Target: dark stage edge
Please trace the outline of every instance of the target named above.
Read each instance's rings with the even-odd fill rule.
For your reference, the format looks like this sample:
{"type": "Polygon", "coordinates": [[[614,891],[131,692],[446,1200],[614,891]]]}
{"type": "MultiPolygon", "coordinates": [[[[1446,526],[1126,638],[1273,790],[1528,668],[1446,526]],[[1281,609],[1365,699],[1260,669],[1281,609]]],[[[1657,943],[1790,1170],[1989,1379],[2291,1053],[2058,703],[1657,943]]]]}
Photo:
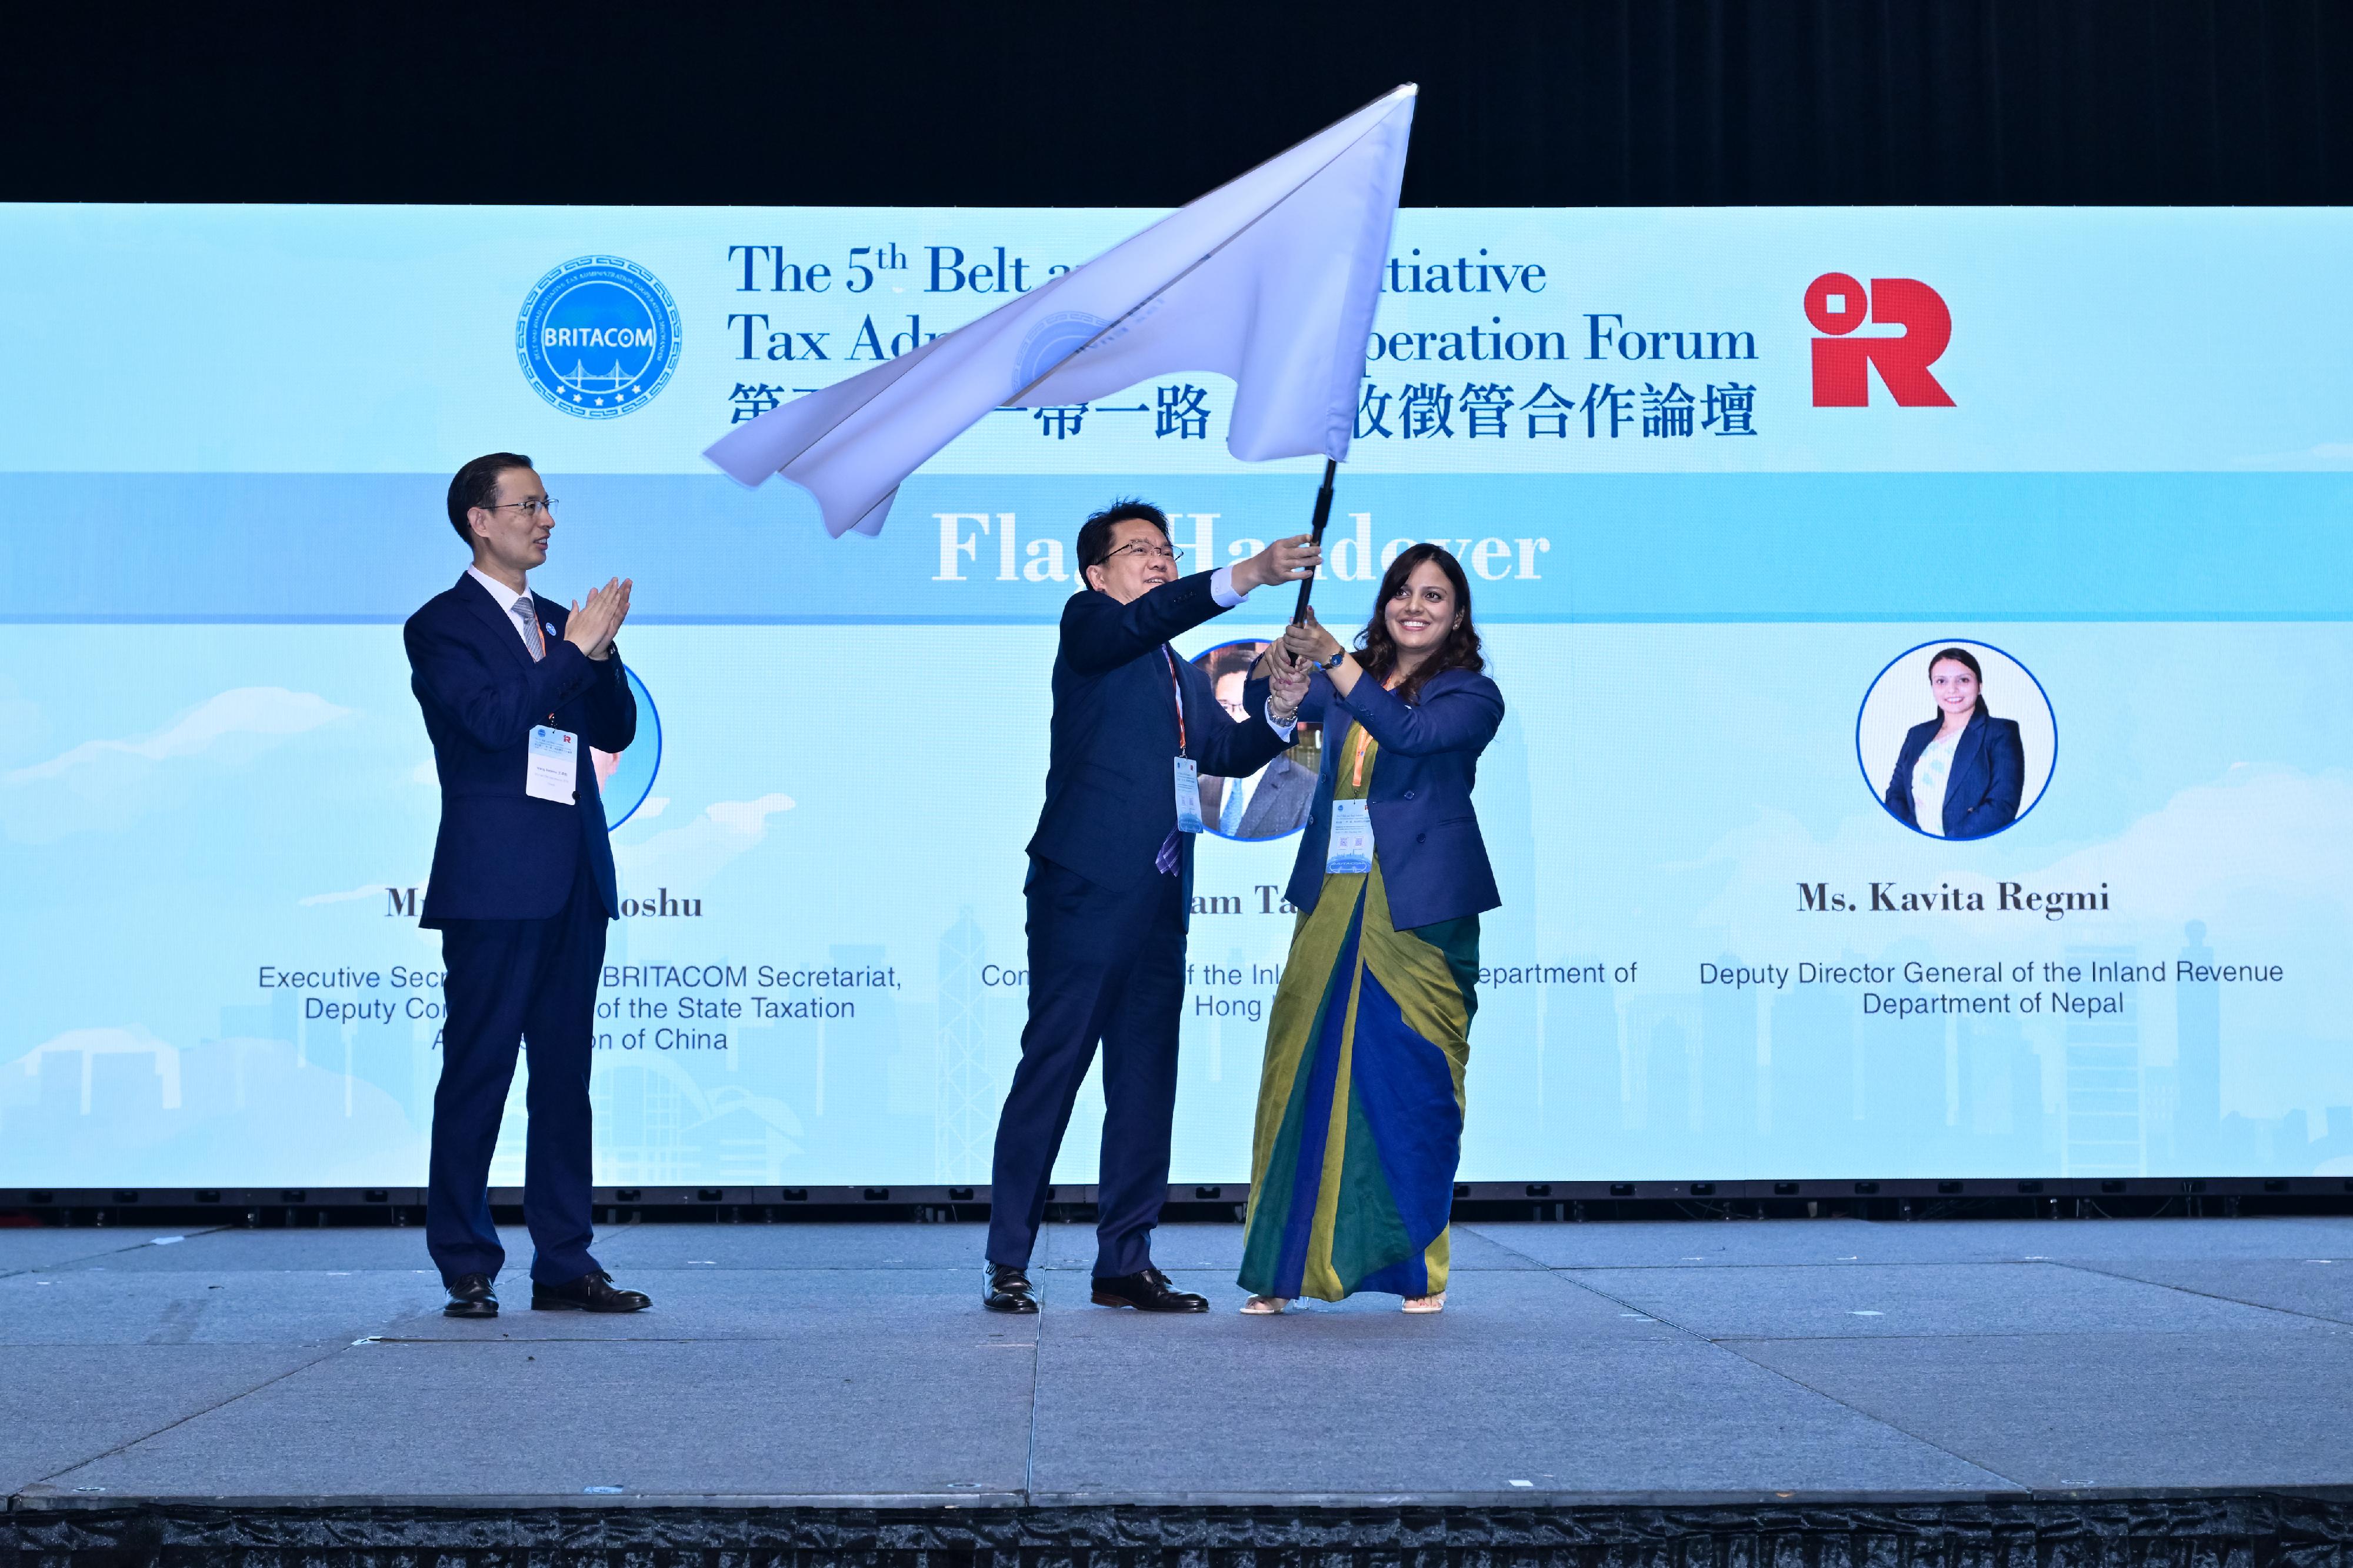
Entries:
{"type": "Polygon", "coordinates": [[[978,1310],[980,1226],[628,1225],[599,1234],[602,1261],[658,1304],[636,1318],[531,1312],[518,1267],[496,1322],[446,1321],[415,1229],[140,1231],[53,1227],[0,1232],[0,1568],[236,1563],[240,1568],[817,1567],[1224,1568],[1539,1563],[1712,1568],[1989,1567],[2353,1568],[2353,1218],[2239,1219],[1458,1224],[1449,1311],[1409,1320],[1378,1297],[1267,1321],[1238,1315],[1239,1226],[1168,1225],[1155,1238],[1161,1266],[1215,1303],[1208,1318],[1149,1318],[1086,1305],[1092,1231],[1050,1225],[1037,1260],[1045,1312],[1009,1320],[978,1310]]]}
{"type": "Polygon", "coordinates": [[[411,1509],[244,1511],[185,1509],[7,1516],[0,1535],[19,1568],[126,1568],[147,1564],[235,1563],[240,1568],[510,1568],[587,1562],[624,1568],[759,1568],[840,1563],[867,1568],[2339,1568],[2353,1557],[2353,1509],[2338,1499],[2255,1497],[1900,1507],[1832,1503],[1524,1509],[1347,1508],[831,1509],[428,1510],[411,1509]]]}

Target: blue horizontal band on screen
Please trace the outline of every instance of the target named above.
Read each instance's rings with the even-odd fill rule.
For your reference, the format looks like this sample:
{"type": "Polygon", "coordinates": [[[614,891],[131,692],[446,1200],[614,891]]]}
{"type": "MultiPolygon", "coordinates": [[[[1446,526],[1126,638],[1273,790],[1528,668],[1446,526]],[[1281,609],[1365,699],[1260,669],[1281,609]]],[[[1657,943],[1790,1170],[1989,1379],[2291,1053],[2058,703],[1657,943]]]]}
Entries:
{"type": "MultiPolygon", "coordinates": [[[[2353,615],[2353,533],[2341,523],[2347,476],[2337,473],[1463,475],[1344,474],[1331,526],[1335,560],[1316,595],[1327,617],[1361,616],[1382,555],[1409,541],[1441,538],[1468,558],[1482,619],[1503,623],[2338,620],[2353,615]]],[[[533,574],[543,593],[566,598],[617,570],[638,576],[638,624],[1023,625],[1052,623],[1073,585],[1072,537],[1082,516],[1119,492],[1144,492],[1167,507],[1196,566],[1206,517],[1214,557],[1305,525],[1314,485],[1298,474],[1214,476],[918,476],[902,489],[883,537],[828,539],[806,494],[781,483],[749,492],[720,475],[550,475],[565,503],[549,563],[533,574]]],[[[11,572],[0,576],[0,623],[321,624],[397,621],[457,579],[468,557],[445,518],[446,477],[417,474],[0,474],[0,515],[10,516],[11,572]]],[[[1240,615],[1279,621],[1290,607],[1273,589],[1240,615]]]]}
{"type": "MultiPolygon", "coordinates": [[[[1479,625],[1614,626],[1630,625],[1879,625],[2033,624],[2037,625],[2173,624],[2329,625],[2353,622],[2353,610],[2163,612],[2098,614],[1971,610],[1967,608],[1836,614],[1804,612],[1535,614],[1479,612],[1479,625]]],[[[629,620],[634,626],[994,626],[1010,628],[1054,626],[1060,616],[664,616],[633,612],[629,620]]],[[[316,615],[207,615],[158,613],[103,616],[73,614],[0,614],[0,626],[399,626],[407,616],[389,614],[316,615]]],[[[1240,626],[1273,625],[1281,616],[1252,616],[1245,607],[1227,624],[1240,626]]]]}

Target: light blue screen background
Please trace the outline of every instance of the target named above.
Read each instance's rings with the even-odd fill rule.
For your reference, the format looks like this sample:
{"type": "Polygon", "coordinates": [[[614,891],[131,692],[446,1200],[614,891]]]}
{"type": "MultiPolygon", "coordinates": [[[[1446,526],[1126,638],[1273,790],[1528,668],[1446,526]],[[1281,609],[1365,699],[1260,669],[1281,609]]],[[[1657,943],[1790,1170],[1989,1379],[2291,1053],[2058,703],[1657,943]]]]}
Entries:
{"type": "MultiPolygon", "coordinates": [[[[1368,366],[1376,392],[1487,384],[1753,385],[1758,437],[1526,436],[1361,437],[1342,479],[1335,540],[1447,539],[1463,551],[1510,717],[1482,764],[1478,806],[1506,901],[1485,921],[1463,1176],[1484,1179],[2353,1173],[2353,1054],[2347,1050],[2348,500],[2342,215],[1957,213],[1406,213],[1398,251],[1539,261],[1546,289],[1501,302],[1391,296],[1383,329],[1446,331],[1480,312],[1562,337],[1561,361],[1368,366]],[[1855,763],[1856,708],[1888,658],[1940,637],[2005,648],[2050,694],[2060,749],[2048,793],[2010,832],[1962,845],[1916,836],[1882,811],[1855,763]],[[1926,279],[1954,309],[1948,409],[1812,408],[1803,288],[1829,269],[1926,279]],[[1587,358],[1592,314],[1753,332],[1755,359],[1697,366],[1587,358]],[[1706,985],[1708,972],[1915,962],[2029,969],[1997,984],[1706,985]],[[1997,895],[2005,880],[2031,891],[2104,890],[2104,910],[1872,910],[1870,891],[1997,895]],[[1869,999],[2007,995],[2006,1014],[1890,1018],[1869,999]],[[2179,963],[2278,966],[2276,982],[2180,983],[2179,963]],[[2163,964],[2164,982],[2093,983],[2093,963],[2163,964]],[[1809,912],[1814,885],[1866,907],[1809,912]],[[2053,1015],[2053,995],[2115,1011],[2053,1015]]],[[[566,597],[617,571],[639,584],[623,652],[659,709],[662,753],[648,800],[613,836],[626,897],[698,910],[617,921],[596,1079],[600,1183],[980,1183],[1023,1017],[1022,850],[1039,801],[1060,550],[1085,512],[1121,491],[1158,500],[1203,567],[1304,525],[1314,466],[1245,469],[1205,433],[1154,436],[1148,386],[1059,439],[1026,416],[996,416],[905,487],[882,539],[828,542],[788,488],[744,492],[699,462],[745,384],[814,385],[860,367],[740,359],[747,306],[848,339],[881,303],[740,289],[744,242],[832,256],[881,238],[914,259],[890,308],[943,331],[999,301],[924,290],[927,246],[1081,261],[1149,214],[0,208],[10,362],[43,367],[0,395],[0,848],[8,981],[0,1023],[0,1182],[61,1185],[409,1184],[422,1180],[436,1057],[431,990],[394,987],[393,970],[438,971],[438,940],[396,911],[428,864],[438,800],[397,624],[465,563],[440,510],[448,471],[480,449],[531,451],[565,507],[540,591],[566,597]],[[546,406],[514,360],[514,313],[542,272],[578,254],[626,255],[663,278],[685,322],[676,379],[641,411],[591,426],[546,406]],[[262,988],[263,967],[376,972],[378,986],[262,988]],[[886,984],[763,984],[761,970],[885,972],[886,984]],[[353,1002],[391,1004],[390,1022],[305,1016],[353,1002]]],[[[1265,1014],[1291,922],[1272,907],[1296,841],[1201,846],[1174,1179],[1243,1180],[1265,1014]]],[[[1183,651],[1272,630],[1286,608],[1271,595],[1190,635],[1183,651]]],[[[1372,586],[1359,559],[1317,590],[1327,620],[1361,623],[1372,586]]],[[[1057,1177],[1092,1179],[1101,1095],[1088,1087],[1057,1177]]],[[[493,1181],[521,1180],[521,1081],[493,1181]]]]}

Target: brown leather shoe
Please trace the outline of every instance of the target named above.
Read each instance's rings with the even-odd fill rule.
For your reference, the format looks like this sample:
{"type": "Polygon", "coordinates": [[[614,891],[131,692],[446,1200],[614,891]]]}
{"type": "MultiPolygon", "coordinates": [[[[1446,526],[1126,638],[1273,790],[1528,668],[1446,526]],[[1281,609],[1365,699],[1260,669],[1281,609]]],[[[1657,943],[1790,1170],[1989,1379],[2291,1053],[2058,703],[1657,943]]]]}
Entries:
{"type": "Polygon", "coordinates": [[[596,1312],[617,1313],[641,1310],[650,1306],[650,1299],[641,1292],[616,1289],[611,1283],[609,1275],[597,1270],[556,1286],[533,1281],[532,1307],[535,1310],[574,1310],[596,1312]]]}
{"type": "Polygon", "coordinates": [[[1093,1278],[1092,1299],[1095,1304],[1113,1307],[1131,1307],[1146,1312],[1206,1313],[1209,1306],[1205,1296],[1176,1290],[1166,1277],[1156,1268],[1148,1268],[1137,1274],[1093,1278]]]}
{"type": "Polygon", "coordinates": [[[1025,1268],[991,1263],[985,1267],[984,1307],[992,1311],[1018,1314],[1036,1314],[1040,1310],[1025,1268]]]}

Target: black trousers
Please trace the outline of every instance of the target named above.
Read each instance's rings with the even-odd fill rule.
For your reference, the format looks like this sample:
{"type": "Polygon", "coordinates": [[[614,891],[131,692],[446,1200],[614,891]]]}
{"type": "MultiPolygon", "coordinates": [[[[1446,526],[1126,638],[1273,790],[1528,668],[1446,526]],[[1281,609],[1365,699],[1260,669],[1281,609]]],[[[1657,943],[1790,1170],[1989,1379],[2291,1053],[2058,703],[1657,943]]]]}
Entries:
{"type": "Polygon", "coordinates": [[[441,1071],[434,1101],[427,1219],[427,1245],[446,1282],[470,1272],[497,1276],[506,1258],[491,1221],[486,1184],[520,1046],[528,1047],[524,1213],[533,1247],[533,1279],[559,1284],[600,1268],[591,1253],[592,1117],[589,1092],[596,997],[606,945],[607,914],[585,856],[564,909],[543,921],[452,921],[443,929],[446,1008],[441,1071]]]}
{"type": "Polygon", "coordinates": [[[1181,885],[1175,876],[1155,875],[1127,891],[1105,889],[1053,862],[1034,859],[1027,893],[1030,1005],[1018,1063],[1000,1116],[995,1149],[988,1261],[1027,1267],[1042,1218],[1050,1175],[1080,1088],[1101,1042],[1106,1106],[1099,1172],[1097,1278],[1135,1273],[1150,1266],[1150,1237],[1166,1198],[1184,988],[1186,935],[1181,885]]]}

